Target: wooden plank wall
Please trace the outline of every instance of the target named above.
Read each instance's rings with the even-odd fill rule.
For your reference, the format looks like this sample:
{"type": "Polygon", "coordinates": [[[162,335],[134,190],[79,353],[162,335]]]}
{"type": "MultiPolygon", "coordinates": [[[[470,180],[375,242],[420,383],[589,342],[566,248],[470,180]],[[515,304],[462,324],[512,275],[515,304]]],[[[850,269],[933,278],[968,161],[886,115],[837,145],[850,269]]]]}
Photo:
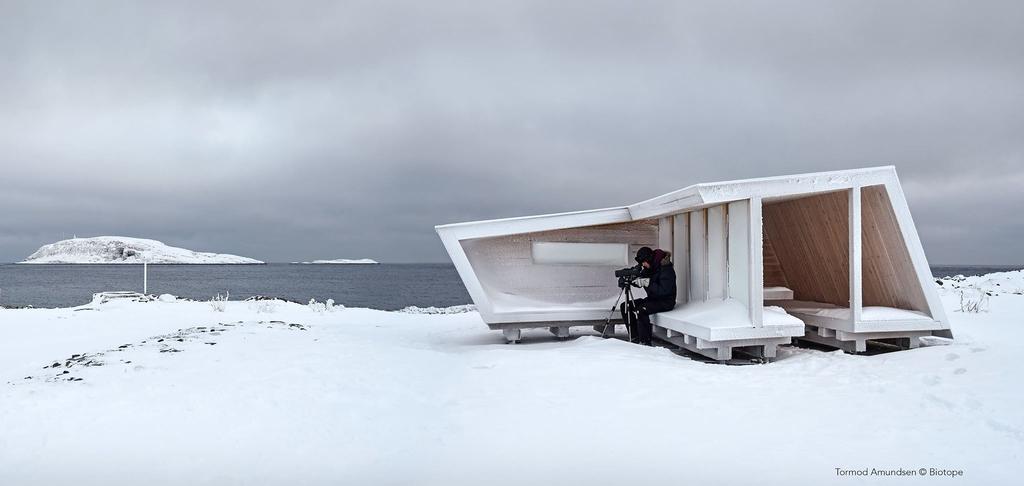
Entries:
{"type": "Polygon", "coordinates": [[[774,287],[778,286],[787,287],[789,286],[782,268],[771,242],[770,238],[765,233],[763,243],[763,252],[764,284],[765,287],[774,287]]]}
{"type": "Polygon", "coordinates": [[[862,275],[863,306],[884,306],[928,312],[927,301],[916,275],[908,250],[902,236],[884,185],[862,187],[861,192],[862,218],[862,275]]]}
{"type": "Polygon", "coordinates": [[[763,209],[763,228],[766,241],[770,242],[789,288],[793,290],[795,299],[829,303],[845,307],[849,305],[850,290],[849,281],[848,194],[846,190],[778,202],[765,202],[763,209]]]}

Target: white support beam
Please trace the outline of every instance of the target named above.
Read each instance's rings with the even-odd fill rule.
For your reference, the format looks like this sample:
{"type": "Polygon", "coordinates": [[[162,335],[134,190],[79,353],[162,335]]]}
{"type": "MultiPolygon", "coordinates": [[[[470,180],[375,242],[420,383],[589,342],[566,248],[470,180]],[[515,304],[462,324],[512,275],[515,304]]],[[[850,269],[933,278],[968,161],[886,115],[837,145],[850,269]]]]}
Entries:
{"type": "Polygon", "coordinates": [[[749,221],[750,205],[748,199],[729,203],[727,222],[728,230],[727,235],[728,297],[743,303],[749,309],[755,303],[751,301],[750,283],[751,279],[750,241],[751,237],[749,221]]]}
{"type": "Polygon", "coordinates": [[[707,208],[707,250],[708,272],[708,287],[707,292],[708,300],[719,299],[725,299],[728,294],[728,287],[726,211],[726,205],[720,205],[707,208]]]}
{"type": "Polygon", "coordinates": [[[849,282],[851,318],[854,325],[861,320],[862,306],[862,249],[861,226],[862,222],[861,209],[861,191],[860,186],[854,186],[849,191],[849,217],[848,221],[849,235],[849,282]]]}
{"type": "Polygon", "coordinates": [[[708,277],[707,260],[706,215],[706,210],[700,210],[690,213],[689,223],[690,227],[690,266],[689,302],[703,302],[707,300],[708,277]]]}
{"type": "Polygon", "coordinates": [[[659,219],[658,244],[658,248],[668,251],[671,251],[673,242],[673,232],[672,217],[664,217],[659,219]]]}
{"type": "Polygon", "coordinates": [[[677,278],[677,303],[686,303],[689,299],[689,282],[690,278],[689,273],[689,213],[676,214],[673,218],[673,244],[672,249],[674,266],[677,278]]]}
{"type": "Polygon", "coordinates": [[[751,274],[749,283],[751,320],[754,326],[763,327],[764,276],[763,249],[762,208],[762,199],[758,197],[752,197],[749,203],[749,256],[751,274]]]}

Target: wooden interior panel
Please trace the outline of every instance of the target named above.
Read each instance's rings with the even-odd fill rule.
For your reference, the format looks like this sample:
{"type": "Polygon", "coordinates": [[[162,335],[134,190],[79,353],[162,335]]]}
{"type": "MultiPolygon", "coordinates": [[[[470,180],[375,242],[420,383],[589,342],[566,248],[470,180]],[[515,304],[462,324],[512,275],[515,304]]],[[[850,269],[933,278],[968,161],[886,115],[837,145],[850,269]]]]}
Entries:
{"type": "Polygon", "coordinates": [[[770,244],[788,287],[793,290],[795,299],[829,303],[839,306],[848,307],[850,294],[849,283],[849,259],[848,190],[770,203],[766,202],[763,207],[763,225],[766,247],[770,244]]]}
{"type": "Polygon", "coordinates": [[[883,306],[928,312],[927,302],[917,277],[884,185],[861,187],[862,223],[862,274],[863,306],[883,306]]]}
{"type": "Polygon", "coordinates": [[[789,286],[784,273],[781,268],[781,265],[776,255],[770,239],[766,233],[763,240],[763,252],[764,284],[765,287],[776,287],[778,286],[785,287],[789,286]]]}

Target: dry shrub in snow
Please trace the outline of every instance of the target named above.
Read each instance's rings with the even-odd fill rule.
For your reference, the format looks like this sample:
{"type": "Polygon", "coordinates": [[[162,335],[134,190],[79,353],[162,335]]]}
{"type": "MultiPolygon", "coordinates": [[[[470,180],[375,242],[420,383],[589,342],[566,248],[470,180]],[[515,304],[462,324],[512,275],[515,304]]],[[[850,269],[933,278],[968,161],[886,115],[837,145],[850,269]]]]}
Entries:
{"type": "Polygon", "coordinates": [[[969,313],[989,312],[989,301],[990,293],[979,289],[973,289],[969,288],[959,290],[960,302],[960,306],[959,311],[969,313]]]}
{"type": "Polygon", "coordinates": [[[226,292],[224,296],[219,293],[210,300],[210,305],[212,309],[216,312],[224,312],[226,308],[226,302],[228,301],[230,293],[226,292]]]}
{"type": "MultiPolygon", "coordinates": [[[[314,299],[311,299],[308,305],[310,309],[317,313],[332,312],[335,308],[335,301],[332,299],[327,299],[324,303],[318,302],[314,299]]],[[[339,306],[343,308],[345,306],[339,306]]]]}
{"type": "Polygon", "coordinates": [[[249,308],[254,311],[258,313],[272,313],[276,310],[277,306],[277,301],[273,300],[254,300],[249,302],[249,308]]]}

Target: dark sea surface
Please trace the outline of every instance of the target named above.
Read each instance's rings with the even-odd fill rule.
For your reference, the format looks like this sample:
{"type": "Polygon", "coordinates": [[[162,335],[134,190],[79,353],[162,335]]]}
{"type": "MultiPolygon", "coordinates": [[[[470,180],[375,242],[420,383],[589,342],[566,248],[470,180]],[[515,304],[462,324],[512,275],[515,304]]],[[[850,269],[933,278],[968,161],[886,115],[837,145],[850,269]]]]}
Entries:
{"type": "MultiPolygon", "coordinates": [[[[208,300],[219,293],[230,292],[230,300],[239,300],[258,295],[276,297],[305,303],[314,298],[321,302],[329,298],[346,306],[393,310],[411,306],[448,306],[472,303],[470,298],[452,264],[315,265],[267,264],[263,265],[149,265],[148,290],[150,294],[168,294],[199,300],[208,300]]],[[[143,269],[141,265],[29,265],[1,264],[0,269],[0,306],[68,307],[88,303],[96,292],[118,290],[143,291],[143,269]]]]}
{"type": "Polygon", "coordinates": [[[983,275],[991,273],[1013,271],[1024,269],[1024,265],[1004,266],[954,265],[937,265],[930,265],[933,276],[937,278],[959,275],[969,276],[978,275],[983,275]]]}
{"type": "MultiPolygon", "coordinates": [[[[182,297],[208,301],[212,296],[229,292],[233,301],[258,295],[276,297],[305,303],[314,298],[320,301],[330,298],[346,306],[393,310],[411,306],[448,306],[472,303],[453,265],[449,264],[312,265],[269,264],[265,265],[149,265],[149,294],[167,293],[182,297]]],[[[68,307],[88,303],[95,292],[119,290],[142,291],[142,267],[138,265],[25,265],[1,264],[0,269],[0,306],[68,307]]],[[[988,266],[934,265],[931,270],[937,278],[956,274],[975,275],[1019,269],[1021,266],[988,266]]]]}

